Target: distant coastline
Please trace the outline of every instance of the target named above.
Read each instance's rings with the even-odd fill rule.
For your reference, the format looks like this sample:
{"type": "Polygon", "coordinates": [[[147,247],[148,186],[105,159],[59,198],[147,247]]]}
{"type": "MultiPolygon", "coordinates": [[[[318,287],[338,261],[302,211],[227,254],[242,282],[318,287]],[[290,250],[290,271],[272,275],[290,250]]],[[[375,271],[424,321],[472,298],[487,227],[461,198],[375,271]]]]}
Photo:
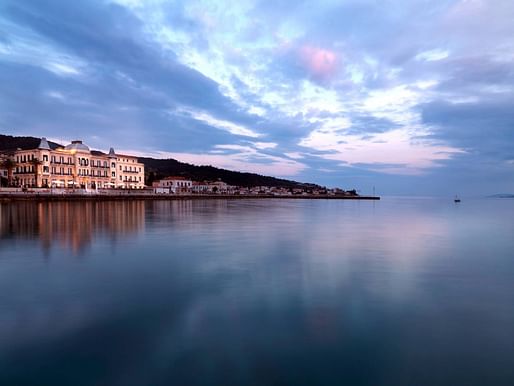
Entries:
{"type": "Polygon", "coordinates": [[[233,171],[204,165],[200,166],[188,164],[172,159],[156,159],[116,153],[113,146],[106,152],[92,149],[80,140],[74,140],[66,146],[50,141],[45,138],[11,136],[0,134],[0,186],[9,189],[23,189],[23,193],[30,193],[32,189],[46,189],[42,194],[62,195],[66,197],[71,194],[77,195],[76,189],[83,190],[86,195],[94,194],[103,195],[97,190],[106,189],[112,192],[107,194],[117,195],[116,189],[126,189],[127,193],[148,195],[147,189],[153,190],[152,194],[189,195],[195,198],[198,193],[204,197],[210,194],[227,196],[236,195],[245,195],[264,197],[294,198],[298,195],[304,198],[333,197],[346,198],[358,196],[356,189],[334,187],[330,188],[312,183],[300,182],[252,173],[233,171]],[[141,192],[129,192],[137,189],[141,192]]]}

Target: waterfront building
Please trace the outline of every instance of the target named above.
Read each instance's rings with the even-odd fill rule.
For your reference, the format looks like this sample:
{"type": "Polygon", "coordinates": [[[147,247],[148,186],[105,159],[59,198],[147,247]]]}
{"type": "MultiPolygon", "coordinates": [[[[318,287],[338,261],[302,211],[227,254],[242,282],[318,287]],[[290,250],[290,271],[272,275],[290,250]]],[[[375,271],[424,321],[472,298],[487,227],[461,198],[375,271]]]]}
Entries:
{"type": "Polygon", "coordinates": [[[192,188],[192,192],[200,194],[212,194],[210,193],[219,194],[232,194],[236,191],[236,187],[231,186],[224,182],[220,180],[214,181],[193,182],[192,188]]]}
{"type": "Polygon", "coordinates": [[[208,194],[212,192],[211,190],[211,186],[206,182],[193,181],[191,189],[193,193],[200,194],[208,194]]]}
{"type": "Polygon", "coordinates": [[[170,193],[174,194],[181,193],[191,193],[193,183],[192,180],[179,176],[170,176],[172,177],[167,177],[158,181],[154,181],[152,185],[156,193],[170,193]]]}
{"type": "Polygon", "coordinates": [[[140,189],[144,188],[144,165],[134,156],[115,153],[112,147],[108,153],[92,150],[78,139],[65,147],[52,148],[46,139],[42,138],[37,148],[24,150],[19,149],[9,152],[9,156],[14,162],[12,185],[20,187],[78,188],[88,189],[111,188],[140,189]]]}

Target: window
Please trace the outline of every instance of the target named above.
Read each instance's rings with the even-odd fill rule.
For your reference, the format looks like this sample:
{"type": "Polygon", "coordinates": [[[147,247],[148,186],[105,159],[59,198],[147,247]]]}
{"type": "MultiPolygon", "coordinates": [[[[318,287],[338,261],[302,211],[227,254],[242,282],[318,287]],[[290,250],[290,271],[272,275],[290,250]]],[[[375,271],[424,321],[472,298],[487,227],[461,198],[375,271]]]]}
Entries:
{"type": "Polygon", "coordinates": [[[112,172],[112,177],[115,177],[115,172],[112,172]]]}
{"type": "Polygon", "coordinates": [[[48,173],[49,171],[49,167],[47,166],[43,166],[43,171],[44,173],[48,173]]]}
{"type": "Polygon", "coordinates": [[[122,181],[122,176],[119,176],[120,181],[122,181]]]}
{"type": "Polygon", "coordinates": [[[60,158],[60,162],[63,163],[64,163],[64,158],[62,155],[60,158]]]}
{"type": "Polygon", "coordinates": [[[122,166],[120,164],[120,171],[122,171],[122,166]]]}
{"type": "Polygon", "coordinates": [[[43,155],[43,161],[47,162],[48,160],[48,155],[43,155]]]}
{"type": "Polygon", "coordinates": [[[113,161],[111,164],[112,169],[113,168],[115,168],[115,164],[113,161]]]}

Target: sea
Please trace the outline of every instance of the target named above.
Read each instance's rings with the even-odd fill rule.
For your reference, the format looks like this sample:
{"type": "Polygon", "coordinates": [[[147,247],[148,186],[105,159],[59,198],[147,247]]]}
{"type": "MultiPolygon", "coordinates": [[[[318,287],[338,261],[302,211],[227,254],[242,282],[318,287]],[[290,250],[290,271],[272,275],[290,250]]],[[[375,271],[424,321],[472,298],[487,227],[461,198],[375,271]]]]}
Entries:
{"type": "Polygon", "coordinates": [[[42,385],[134,386],[186,385],[241,386],[280,385],[302,386],[329,385],[489,386],[514,385],[514,199],[468,198],[454,204],[452,197],[383,197],[380,201],[281,199],[43,202],[12,202],[0,204],[0,386],[42,385]]]}

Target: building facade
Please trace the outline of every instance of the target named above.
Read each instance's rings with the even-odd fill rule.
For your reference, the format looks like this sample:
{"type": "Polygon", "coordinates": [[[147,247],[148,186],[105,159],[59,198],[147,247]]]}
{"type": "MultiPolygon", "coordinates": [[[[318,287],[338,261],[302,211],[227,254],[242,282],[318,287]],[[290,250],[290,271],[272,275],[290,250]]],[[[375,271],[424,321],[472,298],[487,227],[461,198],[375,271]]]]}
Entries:
{"type": "Polygon", "coordinates": [[[173,194],[186,193],[190,193],[193,184],[192,180],[179,176],[173,177],[167,177],[161,180],[153,182],[153,188],[156,193],[169,193],[173,194]]]}
{"type": "Polygon", "coordinates": [[[111,147],[109,153],[93,150],[78,140],[66,146],[52,149],[45,138],[42,138],[39,145],[36,149],[22,150],[17,150],[10,152],[9,156],[15,165],[12,171],[11,185],[23,187],[80,188],[87,189],[110,188],[139,189],[144,188],[144,164],[140,163],[136,157],[128,155],[116,154],[111,147]]]}

